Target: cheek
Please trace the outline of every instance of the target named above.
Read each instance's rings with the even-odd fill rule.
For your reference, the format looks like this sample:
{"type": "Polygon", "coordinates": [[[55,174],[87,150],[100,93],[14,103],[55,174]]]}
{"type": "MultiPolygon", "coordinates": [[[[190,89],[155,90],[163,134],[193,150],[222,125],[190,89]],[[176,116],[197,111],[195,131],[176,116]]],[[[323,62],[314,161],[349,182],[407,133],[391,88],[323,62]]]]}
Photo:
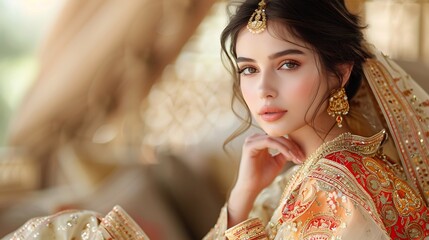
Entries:
{"type": "Polygon", "coordinates": [[[312,101],[317,91],[316,90],[317,86],[313,83],[303,83],[295,85],[289,88],[288,89],[288,93],[290,101],[294,102],[298,105],[301,105],[302,107],[307,106],[308,103],[312,101]]]}
{"type": "Polygon", "coordinates": [[[308,98],[314,95],[314,86],[311,85],[313,84],[302,84],[294,89],[294,91],[293,91],[296,96],[302,98],[308,98]]]}
{"type": "Polygon", "coordinates": [[[240,85],[241,93],[247,105],[251,108],[252,106],[252,100],[255,99],[255,94],[253,89],[249,86],[245,84],[242,84],[240,85]]]}
{"type": "Polygon", "coordinates": [[[324,96],[324,86],[322,86],[318,74],[317,76],[313,76],[302,79],[303,81],[289,89],[287,96],[286,96],[290,102],[294,107],[296,112],[304,115],[308,117],[312,117],[316,112],[324,111],[324,105],[320,106],[320,104],[323,100],[324,96]]]}

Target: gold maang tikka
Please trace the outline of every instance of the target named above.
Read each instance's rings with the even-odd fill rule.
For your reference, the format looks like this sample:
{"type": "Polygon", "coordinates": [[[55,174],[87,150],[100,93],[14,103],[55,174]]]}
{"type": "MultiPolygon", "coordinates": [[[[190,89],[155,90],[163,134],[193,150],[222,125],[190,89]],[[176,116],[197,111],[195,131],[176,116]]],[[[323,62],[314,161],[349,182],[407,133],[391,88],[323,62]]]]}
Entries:
{"type": "Polygon", "coordinates": [[[328,105],[327,111],[330,116],[335,117],[338,127],[342,127],[343,116],[348,114],[349,110],[349,105],[347,96],[344,88],[340,88],[332,93],[330,96],[329,103],[329,107],[328,105]]]}
{"type": "Polygon", "coordinates": [[[258,5],[258,7],[251,16],[248,22],[247,27],[247,28],[250,32],[255,34],[263,32],[266,28],[267,25],[266,20],[266,14],[265,12],[266,4],[264,0],[261,0],[258,5]]]}

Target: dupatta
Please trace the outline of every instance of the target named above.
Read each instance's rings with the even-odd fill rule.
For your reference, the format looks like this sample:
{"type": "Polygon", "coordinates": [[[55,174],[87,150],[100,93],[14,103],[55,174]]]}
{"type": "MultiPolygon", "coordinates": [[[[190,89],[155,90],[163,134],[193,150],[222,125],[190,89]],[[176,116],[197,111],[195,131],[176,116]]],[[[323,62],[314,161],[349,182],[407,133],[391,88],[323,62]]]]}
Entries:
{"type": "Polygon", "coordinates": [[[390,58],[377,50],[373,47],[371,47],[375,57],[367,60],[364,64],[363,68],[365,76],[362,86],[357,94],[350,103],[351,114],[346,120],[352,130],[359,134],[366,135],[371,134],[385,128],[390,138],[386,143],[382,153],[392,164],[421,195],[428,206],[429,204],[429,96],[418,84],[415,80],[390,58]]]}

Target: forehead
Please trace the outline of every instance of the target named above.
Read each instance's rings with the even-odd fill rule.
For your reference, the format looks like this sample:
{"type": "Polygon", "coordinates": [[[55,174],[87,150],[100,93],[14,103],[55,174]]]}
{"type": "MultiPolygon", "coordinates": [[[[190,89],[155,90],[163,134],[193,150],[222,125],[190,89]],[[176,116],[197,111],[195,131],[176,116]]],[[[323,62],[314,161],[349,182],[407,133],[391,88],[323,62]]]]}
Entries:
{"type": "Polygon", "coordinates": [[[269,21],[267,25],[267,29],[261,33],[255,34],[248,31],[246,27],[242,28],[239,33],[237,37],[236,44],[236,49],[237,54],[248,52],[250,50],[258,50],[273,51],[284,50],[284,48],[296,48],[306,53],[313,53],[313,51],[309,44],[294,34],[292,34],[290,30],[282,24],[274,21],[269,21]]]}

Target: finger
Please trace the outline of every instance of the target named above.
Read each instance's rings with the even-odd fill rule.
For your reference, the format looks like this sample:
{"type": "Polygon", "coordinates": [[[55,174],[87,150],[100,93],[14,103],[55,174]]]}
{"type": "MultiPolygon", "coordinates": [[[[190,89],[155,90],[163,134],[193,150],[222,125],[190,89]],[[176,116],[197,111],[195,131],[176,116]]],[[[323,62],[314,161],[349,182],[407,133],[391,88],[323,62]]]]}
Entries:
{"type": "MultiPolygon", "coordinates": [[[[283,165],[289,160],[282,154],[280,153],[272,157],[276,160],[276,161],[283,165]]],[[[302,164],[302,161],[298,159],[294,158],[293,158],[289,161],[291,161],[296,164],[302,164]]]]}
{"type": "Polygon", "coordinates": [[[264,150],[273,149],[277,151],[286,157],[288,160],[299,161],[295,155],[293,153],[286,142],[284,141],[278,141],[280,140],[266,135],[263,136],[260,136],[256,137],[249,143],[249,147],[250,147],[256,150],[264,150]]]}
{"type": "Polygon", "coordinates": [[[267,135],[265,134],[256,133],[254,134],[253,134],[245,139],[244,144],[246,144],[251,143],[255,141],[259,141],[267,137],[267,135]]]}
{"type": "Polygon", "coordinates": [[[292,161],[297,164],[302,163],[305,159],[301,149],[294,141],[282,136],[283,137],[272,137],[265,134],[261,134],[257,133],[252,135],[246,139],[245,144],[246,146],[243,145],[243,147],[248,147],[258,151],[266,149],[273,149],[270,152],[271,157],[277,155],[273,150],[274,150],[283,154],[288,160],[292,161]]]}
{"type": "Polygon", "coordinates": [[[293,160],[300,163],[304,160],[304,157],[301,148],[293,141],[287,138],[283,137],[274,137],[273,139],[281,144],[285,146],[286,149],[293,155],[295,159],[291,159],[293,160]]]}

